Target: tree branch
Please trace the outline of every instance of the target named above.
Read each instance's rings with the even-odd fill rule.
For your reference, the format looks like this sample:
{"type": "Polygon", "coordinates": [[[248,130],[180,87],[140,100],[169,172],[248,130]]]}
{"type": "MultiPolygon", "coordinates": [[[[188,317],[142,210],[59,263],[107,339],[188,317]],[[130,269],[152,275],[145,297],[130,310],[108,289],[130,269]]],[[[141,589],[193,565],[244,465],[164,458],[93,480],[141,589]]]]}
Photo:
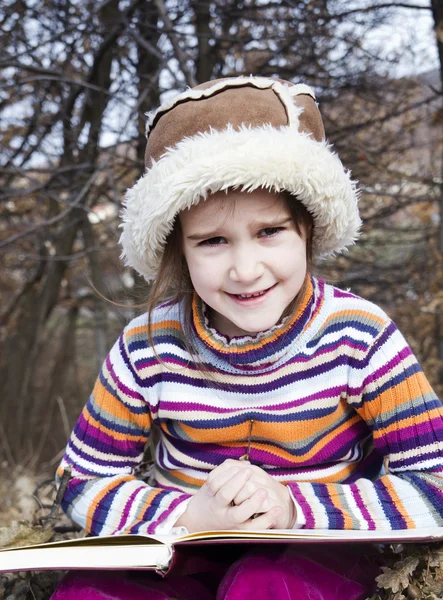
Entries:
{"type": "Polygon", "coordinates": [[[163,0],[155,0],[159,15],[163,22],[165,30],[167,33],[175,52],[176,57],[179,63],[187,83],[191,87],[195,87],[198,83],[193,75],[187,66],[187,59],[178,42],[177,36],[174,32],[173,27],[163,0]]]}

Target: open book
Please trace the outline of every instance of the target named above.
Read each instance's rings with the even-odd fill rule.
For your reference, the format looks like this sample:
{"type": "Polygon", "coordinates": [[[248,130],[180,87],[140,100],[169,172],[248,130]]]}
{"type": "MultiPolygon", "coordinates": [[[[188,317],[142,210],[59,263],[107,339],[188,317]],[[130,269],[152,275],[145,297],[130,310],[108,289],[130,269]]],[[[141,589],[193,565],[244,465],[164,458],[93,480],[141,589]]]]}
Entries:
{"type": "Polygon", "coordinates": [[[390,531],[334,530],[285,530],[241,531],[223,531],[201,532],[180,536],[164,536],[130,535],[92,537],[0,550],[0,572],[35,570],[97,569],[154,570],[163,574],[169,571],[173,564],[175,555],[182,546],[191,544],[250,543],[359,543],[366,542],[393,543],[443,541],[443,527],[390,531]]]}

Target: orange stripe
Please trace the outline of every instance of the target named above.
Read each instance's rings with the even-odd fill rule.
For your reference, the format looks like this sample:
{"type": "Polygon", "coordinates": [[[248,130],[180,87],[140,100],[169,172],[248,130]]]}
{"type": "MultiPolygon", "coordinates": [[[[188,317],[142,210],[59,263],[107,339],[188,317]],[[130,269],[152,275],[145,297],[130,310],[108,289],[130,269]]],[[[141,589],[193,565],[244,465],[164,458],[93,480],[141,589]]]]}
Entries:
{"type": "Polygon", "coordinates": [[[443,418],[443,408],[436,408],[431,410],[420,415],[414,416],[409,416],[403,419],[399,420],[385,428],[381,428],[373,433],[374,438],[379,438],[393,431],[397,430],[402,430],[431,420],[438,417],[443,418]]]}
{"type": "Polygon", "coordinates": [[[389,475],[381,478],[382,482],[386,487],[393,501],[393,503],[402,516],[404,518],[408,528],[415,528],[415,523],[410,517],[390,480],[389,475]]]}
{"type": "MultiPolygon", "coordinates": [[[[322,450],[329,440],[333,439],[355,423],[359,419],[358,414],[348,422],[342,425],[326,436],[322,437],[316,445],[308,452],[299,457],[293,455],[283,449],[268,445],[264,443],[251,443],[251,448],[260,451],[268,452],[268,453],[292,463],[294,466],[305,462],[309,459],[311,459],[322,450]]],[[[245,441],[240,442],[242,443],[236,442],[220,444],[224,447],[229,448],[238,448],[239,446],[244,447],[246,452],[246,445],[245,441]]]]}
{"type": "Polygon", "coordinates": [[[311,450],[311,451],[304,456],[304,461],[308,458],[312,458],[319,452],[332,440],[338,437],[342,433],[357,423],[360,419],[359,415],[356,415],[350,419],[339,427],[336,428],[327,435],[322,437],[319,441],[311,450]]]}
{"type": "MultiPolygon", "coordinates": [[[[252,433],[254,438],[258,437],[281,442],[301,441],[307,437],[312,435],[318,431],[329,427],[341,418],[348,408],[345,400],[337,403],[336,409],[330,414],[320,418],[307,420],[301,423],[297,421],[291,421],[287,423],[269,423],[256,420],[253,423],[252,433]],[[295,437],[297,430],[302,437],[295,437]]],[[[181,429],[194,441],[209,443],[223,443],[227,438],[237,443],[245,443],[249,435],[250,421],[246,421],[235,425],[203,430],[188,424],[181,423],[181,429]]],[[[288,420],[293,416],[288,414],[288,420]]]]}
{"type": "Polygon", "coordinates": [[[164,472],[169,474],[170,475],[175,479],[193,486],[201,487],[205,481],[205,479],[204,478],[200,479],[195,478],[188,475],[179,471],[170,471],[164,470],[164,472]]]}
{"type": "Polygon", "coordinates": [[[120,420],[131,423],[135,422],[138,425],[146,429],[150,427],[151,419],[147,410],[145,414],[136,414],[131,411],[130,407],[125,406],[123,402],[118,400],[115,395],[108,390],[101,382],[99,378],[94,387],[92,394],[96,405],[110,415],[120,420]]]}
{"type": "MultiPolygon", "coordinates": [[[[384,391],[371,401],[363,406],[359,411],[365,419],[371,419],[373,414],[378,414],[382,416],[384,413],[389,412],[403,405],[405,398],[413,400],[422,396],[423,394],[432,393],[432,389],[423,372],[419,372],[412,375],[398,384],[384,391]]],[[[375,381],[375,390],[378,383],[375,381]]]]}
{"type": "Polygon", "coordinates": [[[348,509],[340,502],[340,495],[336,493],[338,489],[337,484],[327,484],[327,488],[329,493],[330,499],[334,507],[338,509],[341,513],[344,519],[344,524],[343,529],[352,529],[352,519],[347,512],[348,509]]]}
{"type": "Polygon", "coordinates": [[[375,322],[382,326],[386,325],[386,320],[381,317],[370,312],[356,309],[351,310],[345,310],[336,312],[332,314],[326,319],[325,324],[329,323],[332,320],[345,316],[349,317],[358,316],[362,317],[375,322]]]}
{"type": "MultiPolygon", "coordinates": [[[[166,321],[161,321],[157,323],[152,323],[152,332],[157,330],[166,328],[171,329],[181,330],[181,325],[179,321],[173,320],[164,320],[166,321]]],[[[128,329],[125,333],[125,338],[133,336],[142,333],[148,333],[148,328],[147,324],[142,326],[139,326],[128,329]]]]}
{"type": "MultiPolygon", "coordinates": [[[[142,508],[138,512],[140,515],[145,512],[145,511],[150,505],[154,501],[155,497],[159,495],[162,491],[161,489],[156,489],[151,492],[146,500],[146,501],[142,508]]],[[[129,533],[132,528],[136,526],[140,523],[145,522],[142,517],[140,517],[127,526],[122,532],[124,534],[129,533]]]]}
{"type": "Polygon", "coordinates": [[[99,508],[99,505],[101,501],[106,495],[108,493],[121,484],[121,483],[135,479],[132,475],[126,475],[128,476],[123,476],[113,481],[95,497],[91,503],[87,514],[86,523],[86,530],[91,532],[93,518],[95,510],[99,508]]]}
{"type": "MultiPolygon", "coordinates": [[[[193,428],[188,425],[181,424],[182,430],[194,441],[198,442],[219,444],[227,448],[237,448],[242,445],[246,448],[249,429],[249,423],[248,422],[228,428],[202,430],[193,428]],[[238,439],[228,443],[224,442],[228,434],[232,438],[232,433],[237,430],[238,439]]],[[[334,428],[328,435],[321,437],[317,443],[307,453],[300,457],[295,457],[286,450],[261,442],[252,442],[251,447],[260,451],[265,451],[296,464],[305,462],[308,458],[312,458],[318,453],[332,440],[355,424],[361,418],[356,415],[338,427],[334,428]]],[[[294,436],[288,438],[294,440],[294,436]]],[[[270,435],[265,435],[268,439],[270,435]]],[[[316,430],[311,429],[312,433],[316,430]]],[[[283,434],[283,430],[279,433],[283,434]]]]}
{"type": "Polygon", "coordinates": [[[338,483],[342,482],[345,478],[349,477],[355,470],[357,470],[360,465],[359,463],[353,463],[344,467],[344,468],[337,472],[328,476],[322,477],[316,477],[314,482],[321,483],[338,483]]]}
{"type": "Polygon", "coordinates": [[[127,433],[119,433],[112,429],[107,428],[104,424],[97,420],[91,415],[85,406],[82,412],[85,419],[88,423],[92,425],[98,430],[105,433],[115,440],[126,441],[139,441],[146,442],[148,435],[134,435],[127,433]]]}

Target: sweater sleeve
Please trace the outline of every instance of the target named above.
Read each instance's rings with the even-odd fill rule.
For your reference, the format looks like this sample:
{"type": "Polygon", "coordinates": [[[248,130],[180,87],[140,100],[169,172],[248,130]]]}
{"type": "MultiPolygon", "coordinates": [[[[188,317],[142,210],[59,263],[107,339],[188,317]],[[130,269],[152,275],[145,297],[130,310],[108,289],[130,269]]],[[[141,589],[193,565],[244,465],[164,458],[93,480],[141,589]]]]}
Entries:
{"type": "Polygon", "coordinates": [[[410,348],[394,324],[390,321],[379,334],[363,359],[357,359],[351,368],[348,393],[348,401],[371,428],[375,449],[384,457],[388,467],[387,472],[374,481],[361,478],[350,484],[297,482],[289,484],[293,495],[302,508],[306,521],[305,528],[388,530],[443,526],[443,407],[430,386],[410,348]]]}
{"type": "Polygon", "coordinates": [[[179,491],[155,488],[133,476],[134,469],[142,460],[145,446],[151,433],[152,417],[143,384],[131,362],[122,334],[106,358],[92,393],[77,422],[69,440],[65,454],[57,473],[58,480],[66,467],[71,467],[71,477],[62,502],[62,507],[69,516],[85,530],[95,535],[109,535],[123,533],[168,533],[176,519],[184,512],[189,496],[179,491]]]}

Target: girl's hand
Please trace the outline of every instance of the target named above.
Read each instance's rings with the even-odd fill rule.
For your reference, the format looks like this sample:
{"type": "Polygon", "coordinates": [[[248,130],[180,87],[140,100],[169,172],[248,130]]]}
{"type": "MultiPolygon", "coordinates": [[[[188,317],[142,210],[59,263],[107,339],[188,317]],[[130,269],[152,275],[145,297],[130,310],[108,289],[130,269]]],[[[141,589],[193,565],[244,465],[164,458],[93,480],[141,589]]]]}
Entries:
{"type": "Polygon", "coordinates": [[[274,504],[268,509],[264,508],[268,497],[268,492],[264,486],[255,485],[253,489],[237,507],[233,502],[253,475],[252,469],[248,463],[244,465],[236,461],[226,461],[221,465],[213,470],[204,484],[191,499],[184,514],[178,520],[174,526],[185,526],[189,532],[234,529],[268,529],[273,528],[281,517],[281,508],[274,504]],[[256,518],[251,518],[257,513],[261,515],[256,518]]]}
{"type": "MultiPolygon", "coordinates": [[[[234,465],[241,470],[253,471],[251,476],[247,478],[242,488],[233,499],[235,505],[240,506],[249,498],[260,490],[266,490],[268,494],[266,499],[263,504],[262,509],[265,513],[272,509],[280,508],[279,515],[272,528],[281,529],[292,529],[296,519],[296,509],[288,488],[284,485],[274,479],[260,467],[254,466],[246,461],[235,461],[229,459],[217,468],[221,471],[231,469],[234,465]]],[[[257,526],[258,518],[253,522],[257,526]]]]}

